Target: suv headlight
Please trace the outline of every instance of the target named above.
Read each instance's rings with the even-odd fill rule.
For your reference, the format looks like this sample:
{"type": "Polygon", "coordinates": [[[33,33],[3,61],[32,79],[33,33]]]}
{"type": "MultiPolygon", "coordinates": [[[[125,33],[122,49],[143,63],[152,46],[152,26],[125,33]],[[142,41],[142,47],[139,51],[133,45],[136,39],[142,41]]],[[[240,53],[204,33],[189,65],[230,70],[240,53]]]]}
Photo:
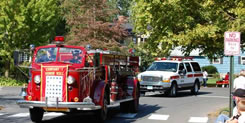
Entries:
{"type": "Polygon", "coordinates": [[[68,76],[67,81],[68,84],[73,84],[75,82],[75,78],[71,76],[68,76]]]}
{"type": "Polygon", "coordinates": [[[142,76],[141,75],[137,75],[139,76],[137,77],[139,82],[142,81],[142,76]]]}
{"type": "Polygon", "coordinates": [[[41,81],[40,75],[36,75],[34,78],[34,82],[37,84],[39,84],[41,81]]]}

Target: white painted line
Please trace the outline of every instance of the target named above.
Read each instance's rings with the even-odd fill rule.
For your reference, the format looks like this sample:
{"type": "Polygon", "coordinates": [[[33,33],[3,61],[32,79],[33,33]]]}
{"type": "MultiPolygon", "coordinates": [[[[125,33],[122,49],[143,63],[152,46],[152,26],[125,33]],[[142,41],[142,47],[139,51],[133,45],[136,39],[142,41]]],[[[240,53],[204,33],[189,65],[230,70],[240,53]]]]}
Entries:
{"type": "Polygon", "coordinates": [[[153,114],[152,113],[150,117],[148,117],[148,119],[155,120],[167,120],[169,117],[169,115],[153,114]]]}
{"type": "Polygon", "coordinates": [[[19,113],[17,114],[16,114],[8,116],[9,117],[28,117],[29,115],[29,113],[19,113]]]}
{"type": "Polygon", "coordinates": [[[0,113],[0,116],[5,115],[7,114],[5,113],[0,113]]]}
{"type": "Polygon", "coordinates": [[[61,116],[65,114],[63,113],[48,113],[44,114],[44,116],[61,116]]]}
{"type": "Polygon", "coordinates": [[[230,97],[224,96],[210,96],[200,95],[196,97],[200,97],[213,98],[221,98],[228,99],[230,97]]]}
{"type": "Polygon", "coordinates": [[[189,121],[187,122],[196,123],[207,123],[208,121],[208,117],[190,117],[189,121]]]}
{"type": "Polygon", "coordinates": [[[127,114],[123,113],[119,113],[121,114],[116,115],[116,117],[127,118],[133,118],[138,114],[136,113],[125,113],[127,114]]]}

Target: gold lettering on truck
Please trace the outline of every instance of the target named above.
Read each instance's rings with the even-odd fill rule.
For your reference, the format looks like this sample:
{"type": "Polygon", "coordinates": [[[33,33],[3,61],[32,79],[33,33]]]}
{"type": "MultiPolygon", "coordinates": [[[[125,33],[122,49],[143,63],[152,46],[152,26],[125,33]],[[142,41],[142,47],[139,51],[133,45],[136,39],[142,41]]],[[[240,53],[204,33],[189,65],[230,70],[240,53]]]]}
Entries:
{"type": "Polygon", "coordinates": [[[58,71],[60,69],[58,68],[46,68],[46,71],[58,71]]]}
{"type": "Polygon", "coordinates": [[[62,75],[63,77],[63,72],[56,72],[56,75],[62,75]]]}
{"type": "Polygon", "coordinates": [[[55,72],[45,72],[45,75],[55,75],[55,72]]]}

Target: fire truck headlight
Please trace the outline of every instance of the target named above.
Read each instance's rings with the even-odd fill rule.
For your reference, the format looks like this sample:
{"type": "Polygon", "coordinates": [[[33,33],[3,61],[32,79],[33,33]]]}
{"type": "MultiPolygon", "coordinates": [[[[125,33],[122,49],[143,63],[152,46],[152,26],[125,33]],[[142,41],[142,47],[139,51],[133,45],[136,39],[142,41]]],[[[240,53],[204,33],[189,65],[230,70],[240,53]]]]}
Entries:
{"type": "Polygon", "coordinates": [[[36,75],[34,78],[34,82],[37,84],[39,84],[41,81],[40,75],[36,75]]]}
{"type": "Polygon", "coordinates": [[[68,76],[67,81],[68,84],[73,84],[75,82],[75,78],[71,76],[68,76]]]}

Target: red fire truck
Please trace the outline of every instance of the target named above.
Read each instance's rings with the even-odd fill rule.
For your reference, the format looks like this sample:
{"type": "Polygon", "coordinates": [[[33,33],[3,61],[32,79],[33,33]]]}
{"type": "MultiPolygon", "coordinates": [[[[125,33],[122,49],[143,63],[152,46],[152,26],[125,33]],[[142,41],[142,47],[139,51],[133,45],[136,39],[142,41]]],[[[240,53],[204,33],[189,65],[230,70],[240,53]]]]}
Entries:
{"type": "Polygon", "coordinates": [[[33,122],[41,122],[44,112],[76,112],[90,110],[94,112],[96,117],[99,121],[103,121],[107,118],[108,106],[114,105],[120,103],[120,109],[125,112],[137,112],[139,101],[139,92],[140,86],[136,77],[135,73],[139,66],[139,58],[134,56],[127,56],[121,55],[117,52],[98,50],[90,50],[80,46],[64,45],[64,38],[59,36],[55,38],[54,44],[33,48],[33,53],[29,75],[29,81],[27,87],[22,88],[22,92],[23,100],[18,100],[17,103],[20,107],[29,108],[30,117],[33,122]]]}

